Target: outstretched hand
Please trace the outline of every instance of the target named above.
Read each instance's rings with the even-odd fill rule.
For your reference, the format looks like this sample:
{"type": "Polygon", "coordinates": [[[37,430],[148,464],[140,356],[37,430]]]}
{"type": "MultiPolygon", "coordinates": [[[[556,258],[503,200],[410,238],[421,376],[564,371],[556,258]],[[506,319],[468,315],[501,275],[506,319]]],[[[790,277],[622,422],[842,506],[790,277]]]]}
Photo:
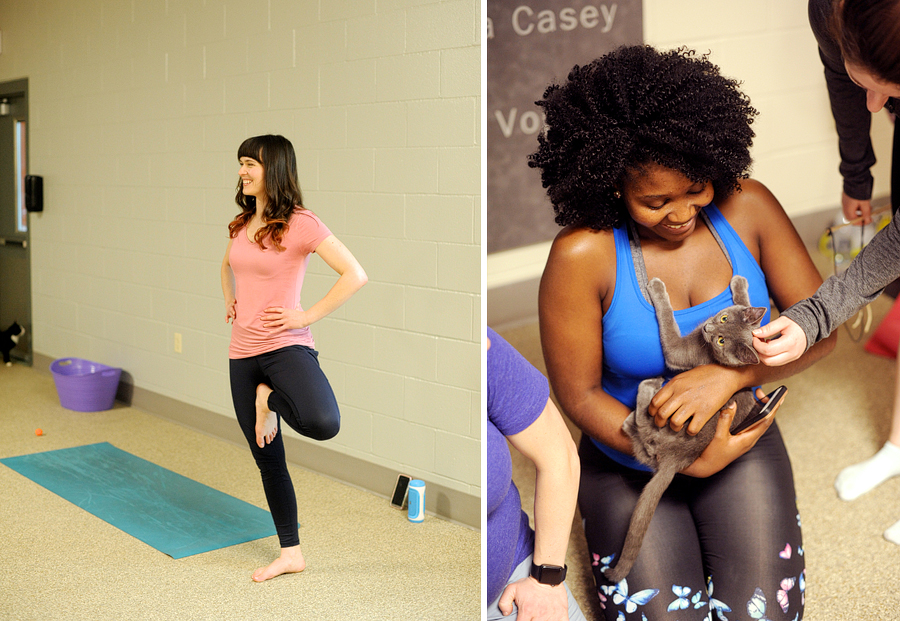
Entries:
{"type": "Polygon", "coordinates": [[[768,366],[780,366],[798,359],[807,350],[807,341],[805,333],[799,325],[785,316],[781,316],[771,322],[753,331],[753,345],[759,355],[761,362],[768,366]],[[780,333],[780,337],[770,340],[765,340],[774,337],[780,333]]]}

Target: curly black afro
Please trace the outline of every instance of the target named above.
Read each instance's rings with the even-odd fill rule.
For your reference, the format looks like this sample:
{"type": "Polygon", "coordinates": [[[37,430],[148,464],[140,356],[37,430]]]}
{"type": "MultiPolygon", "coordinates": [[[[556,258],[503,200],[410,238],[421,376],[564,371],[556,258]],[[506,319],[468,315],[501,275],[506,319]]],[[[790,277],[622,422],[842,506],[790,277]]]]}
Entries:
{"type": "Polygon", "coordinates": [[[662,52],[647,46],[624,46],[584,66],[575,66],[563,85],[550,85],[537,105],[545,110],[547,130],[539,136],[539,149],[529,157],[529,166],[541,169],[542,182],[553,205],[557,224],[604,229],[619,225],[627,213],[623,201],[615,193],[628,174],[651,162],[677,170],[694,182],[711,181],[719,199],[739,189],[739,179],[747,178],[751,162],[749,151],[754,134],[750,126],[757,112],[734,80],[723,77],[708,59],[684,48],[662,52]]]}

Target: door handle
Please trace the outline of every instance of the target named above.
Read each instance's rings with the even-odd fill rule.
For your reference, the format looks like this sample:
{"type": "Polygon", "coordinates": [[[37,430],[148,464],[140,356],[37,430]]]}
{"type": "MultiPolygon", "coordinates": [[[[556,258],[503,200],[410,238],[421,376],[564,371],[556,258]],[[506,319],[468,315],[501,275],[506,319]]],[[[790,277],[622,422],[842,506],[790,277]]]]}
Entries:
{"type": "Polygon", "coordinates": [[[27,248],[28,243],[27,240],[9,239],[4,238],[0,238],[0,245],[6,246],[7,245],[14,246],[18,246],[22,248],[27,248]]]}

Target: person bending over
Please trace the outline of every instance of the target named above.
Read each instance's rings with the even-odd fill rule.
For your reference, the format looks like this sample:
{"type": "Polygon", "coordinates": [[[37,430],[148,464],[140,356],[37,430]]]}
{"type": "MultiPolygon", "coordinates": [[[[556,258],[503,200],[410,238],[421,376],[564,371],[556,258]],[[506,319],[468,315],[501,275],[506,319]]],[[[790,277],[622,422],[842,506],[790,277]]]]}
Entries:
{"type": "MultiPolygon", "coordinates": [[[[850,203],[852,211],[848,213],[848,192],[859,191],[871,196],[872,179],[868,169],[874,162],[869,133],[870,115],[884,108],[895,114],[900,100],[900,0],[809,0],[810,21],[818,42],[840,140],[841,170],[845,177],[844,204],[846,217],[869,216],[871,209],[869,201],[850,203]]],[[[813,297],[798,304],[760,331],[755,346],[766,365],[781,365],[796,359],[812,344],[823,338],[873,300],[900,275],[900,225],[896,213],[900,200],[900,133],[895,120],[892,162],[891,202],[894,216],[888,227],[879,233],[841,275],[829,278],[813,297]],[[765,341],[779,334],[778,340],[765,341]]],[[[840,499],[853,500],[900,473],[900,369],[898,365],[891,428],[888,439],[875,456],[841,470],[834,483],[840,499]]],[[[900,545],[900,524],[899,520],[884,532],[885,538],[900,545]]]]}

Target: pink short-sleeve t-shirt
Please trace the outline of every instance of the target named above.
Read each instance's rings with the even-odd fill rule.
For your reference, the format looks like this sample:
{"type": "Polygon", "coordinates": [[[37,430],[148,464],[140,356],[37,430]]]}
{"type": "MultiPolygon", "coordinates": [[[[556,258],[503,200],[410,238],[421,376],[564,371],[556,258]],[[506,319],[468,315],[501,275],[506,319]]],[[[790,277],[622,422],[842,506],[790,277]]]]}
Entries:
{"type": "Polygon", "coordinates": [[[250,357],[292,345],[303,345],[314,349],[315,345],[310,328],[288,330],[273,336],[264,326],[261,318],[265,309],[271,307],[300,308],[301,290],[310,255],[322,241],[331,235],[330,230],[309,209],[294,212],[288,223],[289,227],[282,240],[283,251],[276,250],[271,239],[263,240],[266,246],[264,250],[248,238],[246,228],[241,229],[232,242],[229,257],[230,265],[234,274],[236,290],[236,317],[233,323],[229,357],[235,359],[250,357]]]}

